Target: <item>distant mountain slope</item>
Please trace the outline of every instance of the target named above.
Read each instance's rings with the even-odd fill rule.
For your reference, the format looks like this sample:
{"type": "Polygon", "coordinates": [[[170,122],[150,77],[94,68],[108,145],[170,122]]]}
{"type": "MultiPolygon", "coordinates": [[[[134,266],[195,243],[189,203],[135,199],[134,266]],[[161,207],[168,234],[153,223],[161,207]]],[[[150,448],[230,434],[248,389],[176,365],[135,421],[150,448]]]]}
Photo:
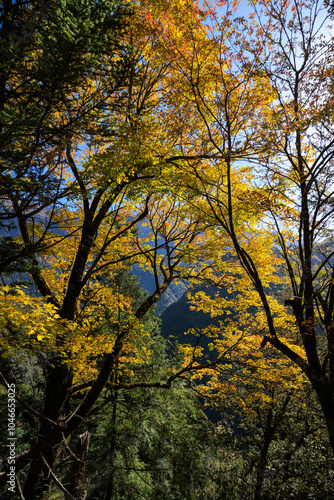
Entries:
{"type": "MultiPolygon", "coordinates": [[[[197,339],[197,336],[192,334],[185,334],[185,332],[191,328],[195,328],[202,329],[207,327],[214,322],[210,314],[199,311],[191,311],[187,292],[185,292],[180,299],[167,307],[161,314],[161,318],[162,322],[161,329],[162,336],[167,339],[171,340],[176,343],[188,343],[194,345],[197,339]]],[[[192,293],[203,291],[212,298],[217,294],[218,288],[208,285],[198,285],[192,289],[192,293]]],[[[202,338],[200,344],[205,348],[213,340],[202,338]]],[[[219,292],[221,296],[226,297],[228,296],[227,292],[222,288],[219,292]]],[[[222,319],[226,316],[224,314],[218,319],[222,319]]]]}
{"type": "MultiPolygon", "coordinates": [[[[168,307],[176,301],[182,297],[186,290],[186,286],[181,282],[177,283],[179,284],[172,283],[168,288],[156,305],[156,312],[160,314],[168,307]]],[[[154,277],[149,271],[145,271],[135,264],[132,269],[132,273],[138,277],[142,288],[150,293],[150,294],[154,292],[155,288],[154,277]]]]}

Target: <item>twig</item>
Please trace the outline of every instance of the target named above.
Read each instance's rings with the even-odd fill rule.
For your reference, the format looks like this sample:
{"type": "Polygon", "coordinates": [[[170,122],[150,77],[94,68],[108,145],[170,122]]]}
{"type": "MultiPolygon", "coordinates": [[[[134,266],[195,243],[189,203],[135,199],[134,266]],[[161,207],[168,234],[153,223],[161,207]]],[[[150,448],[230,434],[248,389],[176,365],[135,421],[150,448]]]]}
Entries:
{"type": "Polygon", "coordinates": [[[85,461],[76,456],[72,450],[70,448],[66,440],[64,433],[62,431],[62,434],[63,442],[67,450],[74,459],[79,462],[84,463],[85,463],[85,461]]]}
{"type": "Polygon", "coordinates": [[[68,491],[58,479],[53,472],[51,468],[41,453],[41,457],[43,462],[47,467],[51,476],[55,483],[64,494],[66,499],[67,500],[76,500],[68,491]]]}
{"type": "Polygon", "coordinates": [[[20,497],[20,500],[25,500],[21,487],[21,486],[18,479],[17,475],[15,476],[16,482],[16,483],[20,497]]]}

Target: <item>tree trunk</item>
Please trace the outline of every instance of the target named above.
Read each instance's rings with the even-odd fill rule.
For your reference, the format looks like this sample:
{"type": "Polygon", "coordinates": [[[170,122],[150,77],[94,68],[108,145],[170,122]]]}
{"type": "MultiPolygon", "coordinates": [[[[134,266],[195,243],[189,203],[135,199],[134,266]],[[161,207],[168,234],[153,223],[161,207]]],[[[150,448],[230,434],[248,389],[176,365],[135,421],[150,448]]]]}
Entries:
{"type": "Polygon", "coordinates": [[[325,420],[329,437],[329,440],[334,453],[334,388],[331,383],[319,385],[312,384],[317,393],[325,420]]]}
{"type": "Polygon", "coordinates": [[[105,500],[112,500],[113,493],[114,489],[114,464],[116,445],[116,428],[117,406],[117,399],[119,393],[115,392],[113,398],[114,398],[113,403],[113,409],[111,425],[112,429],[112,433],[110,442],[109,457],[109,465],[111,470],[111,474],[108,482],[106,496],[105,500]]]}
{"type": "Polygon", "coordinates": [[[263,486],[265,472],[267,464],[267,458],[270,444],[272,440],[273,434],[272,429],[269,429],[269,432],[266,433],[264,443],[261,452],[260,459],[257,466],[256,481],[255,493],[254,500],[260,500],[263,486]]]}
{"type": "Polygon", "coordinates": [[[87,431],[80,435],[79,434],[79,438],[76,450],[76,455],[78,459],[74,461],[70,477],[70,485],[68,491],[78,500],[86,500],[87,492],[84,487],[85,466],[89,448],[90,436],[89,432],[87,431]]]}
{"type": "MultiPolygon", "coordinates": [[[[41,444],[41,452],[44,458],[52,470],[60,449],[59,446],[62,440],[61,431],[57,432],[55,427],[50,421],[57,423],[62,414],[62,411],[68,395],[68,390],[71,386],[73,377],[72,370],[62,365],[60,360],[54,360],[53,366],[49,365],[46,386],[43,416],[50,420],[42,419],[37,440],[37,444],[41,444]],[[43,445],[43,440],[54,431],[55,435],[48,444],[43,445]]],[[[32,461],[25,484],[23,495],[26,500],[36,500],[42,498],[48,489],[50,482],[50,475],[45,465],[41,456],[37,459],[32,461]]]]}

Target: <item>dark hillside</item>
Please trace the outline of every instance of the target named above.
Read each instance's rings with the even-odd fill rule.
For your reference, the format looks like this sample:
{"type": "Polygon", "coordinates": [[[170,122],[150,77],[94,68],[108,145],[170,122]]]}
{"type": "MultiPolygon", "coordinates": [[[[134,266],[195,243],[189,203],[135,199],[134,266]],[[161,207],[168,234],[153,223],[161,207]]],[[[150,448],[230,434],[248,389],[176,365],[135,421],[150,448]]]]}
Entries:
{"type": "MultiPolygon", "coordinates": [[[[162,312],[161,317],[162,322],[161,331],[163,337],[172,340],[173,344],[180,343],[184,343],[195,344],[197,337],[191,334],[184,334],[191,328],[196,328],[200,330],[209,326],[213,321],[209,313],[205,313],[200,311],[194,311],[190,309],[190,304],[187,291],[178,300],[170,305],[162,312]]],[[[201,291],[205,291],[210,297],[214,297],[217,293],[218,289],[210,285],[196,285],[193,289],[191,293],[195,293],[201,291]]],[[[199,343],[205,348],[211,340],[202,338],[199,343]]],[[[223,289],[219,291],[222,297],[227,297],[227,292],[223,289]]],[[[223,319],[225,315],[223,315],[217,319],[223,319]]]]}
{"type": "MultiPolygon", "coordinates": [[[[181,282],[177,283],[179,284],[171,283],[171,284],[156,305],[156,312],[161,314],[167,308],[171,305],[176,301],[182,297],[186,290],[186,286],[181,282]]],[[[150,293],[150,294],[154,292],[155,288],[154,278],[153,274],[148,271],[145,271],[135,264],[132,269],[133,274],[135,274],[139,279],[142,289],[150,293]]]]}

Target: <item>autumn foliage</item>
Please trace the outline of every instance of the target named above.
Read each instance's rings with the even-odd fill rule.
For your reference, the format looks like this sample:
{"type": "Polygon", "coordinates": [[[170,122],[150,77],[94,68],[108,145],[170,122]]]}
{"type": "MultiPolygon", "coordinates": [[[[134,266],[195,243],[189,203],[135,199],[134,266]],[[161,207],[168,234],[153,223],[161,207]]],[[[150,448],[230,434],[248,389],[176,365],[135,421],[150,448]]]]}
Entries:
{"type": "MultiPolygon", "coordinates": [[[[333,211],[333,43],[326,9],[320,2],[256,2],[252,8],[233,2],[162,1],[108,2],[102,0],[37,2],[1,2],[0,33],[4,50],[0,60],[1,130],[1,236],[0,343],[4,369],[1,382],[8,388],[12,360],[36,359],[44,385],[38,401],[33,404],[18,394],[17,403],[28,425],[34,419],[36,432],[20,450],[16,460],[17,489],[25,500],[48,498],[52,482],[64,498],[86,499],[86,467],[93,435],[87,430],[102,407],[113,408],[112,428],[116,430],[116,405],[128,391],[180,388],[184,379],[216,408],[226,408],[233,397],[233,414],[250,419],[276,413],[258,461],[255,498],[261,497],[269,445],[291,402],[302,401],[310,386],[319,400],[330,443],[334,448],[334,313],[332,217],[333,211]],[[193,345],[180,344],[177,359],[156,363],[158,340],[151,312],[171,284],[182,282],[191,290],[190,309],[211,315],[212,321],[207,329],[192,329],[193,345]],[[134,265],[153,275],[154,291],[143,295],[132,282],[134,265]],[[61,461],[66,454],[73,466],[69,475],[62,470],[61,461]],[[195,289],[200,283],[214,287],[214,294],[195,289]]],[[[105,498],[114,498],[115,485],[110,481],[105,498]]],[[[4,459],[3,485],[9,465],[4,459]]]]}

